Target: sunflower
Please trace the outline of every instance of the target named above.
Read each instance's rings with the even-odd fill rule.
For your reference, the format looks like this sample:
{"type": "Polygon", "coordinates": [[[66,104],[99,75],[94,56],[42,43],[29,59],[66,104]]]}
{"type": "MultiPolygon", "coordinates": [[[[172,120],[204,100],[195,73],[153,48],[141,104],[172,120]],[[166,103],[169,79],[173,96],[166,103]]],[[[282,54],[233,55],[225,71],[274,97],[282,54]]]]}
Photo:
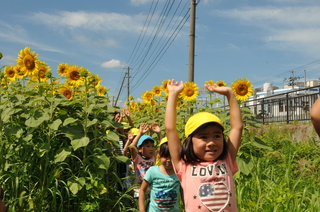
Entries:
{"type": "Polygon", "coordinates": [[[190,101],[195,100],[197,97],[199,93],[197,90],[199,89],[195,83],[193,82],[188,82],[184,83],[184,90],[182,92],[182,96],[185,100],[190,101]]]}
{"type": "Polygon", "coordinates": [[[144,92],[142,96],[142,100],[146,103],[150,104],[152,99],[153,99],[153,93],[151,91],[148,91],[144,92]]]}
{"type": "Polygon", "coordinates": [[[253,86],[251,82],[248,79],[244,78],[245,79],[237,79],[234,83],[233,82],[231,88],[232,86],[233,91],[235,94],[237,99],[243,101],[247,100],[249,96],[252,96],[253,92],[252,87],[253,89],[253,86]]]}
{"type": "Polygon", "coordinates": [[[162,92],[161,87],[159,86],[154,86],[152,89],[153,95],[156,96],[160,96],[162,92]]]}
{"type": "Polygon", "coordinates": [[[65,76],[67,74],[67,70],[69,66],[68,65],[67,63],[61,63],[60,65],[59,63],[57,70],[58,70],[58,74],[61,76],[65,76]]]}
{"type": "Polygon", "coordinates": [[[27,75],[27,71],[26,69],[22,70],[20,65],[18,64],[17,64],[13,67],[16,73],[16,77],[19,79],[20,78],[26,77],[27,75]]]}
{"type": "Polygon", "coordinates": [[[216,83],[218,87],[225,87],[226,85],[226,83],[224,81],[220,80],[221,81],[217,81],[216,83]]]}
{"type": "Polygon", "coordinates": [[[107,91],[106,87],[102,86],[101,86],[96,90],[98,91],[98,95],[101,96],[102,96],[106,95],[107,91]]]}
{"type": "Polygon", "coordinates": [[[168,91],[167,84],[169,80],[164,80],[162,83],[161,88],[162,92],[163,92],[167,95],[168,95],[168,91]]]}
{"type": "Polygon", "coordinates": [[[71,92],[71,88],[67,87],[60,87],[62,88],[58,88],[60,89],[58,90],[60,94],[64,95],[68,100],[72,99],[73,95],[72,90],[71,92]]]}
{"type": "MultiPolygon", "coordinates": [[[[214,86],[214,81],[210,80],[209,81],[205,81],[205,85],[206,84],[213,86],[214,86]]],[[[205,88],[208,90],[208,88],[206,86],[205,88]]]]}
{"type": "Polygon", "coordinates": [[[12,66],[6,66],[4,70],[4,74],[8,80],[13,81],[16,79],[17,75],[16,71],[15,70],[12,66]]]}
{"type": "Polygon", "coordinates": [[[94,75],[91,75],[89,84],[97,88],[98,86],[99,88],[101,81],[102,83],[102,79],[96,74],[92,74],[94,75]]]}
{"type": "Polygon", "coordinates": [[[71,65],[67,70],[66,77],[68,84],[70,84],[74,86],[80,85],[79,84],[83,81],[80,76],[80,71],[77,65],[71,65]]]}
{"type": "Polygon", "coordinates": [[[40,61],[38,64],[38,68],[37,69],[34,73],[33,78],[32,76],[33,80],[43,82],[47,82],[47,80],[46,73],[50,71],[50,66],[49,66],[45,63],[40,61]]]}
{"type": "Polygon", "coordinates": [[[27,76],[31,76],[32,75],[35,70],[36,72],[37,66],[37,58],[38,54],[34,54],[36,53],[30,51],[30,47],[26,47],[22,50],[20,50],[17,61],[20,66],[22,71],[26,71],[27,72],[27,76]]]}

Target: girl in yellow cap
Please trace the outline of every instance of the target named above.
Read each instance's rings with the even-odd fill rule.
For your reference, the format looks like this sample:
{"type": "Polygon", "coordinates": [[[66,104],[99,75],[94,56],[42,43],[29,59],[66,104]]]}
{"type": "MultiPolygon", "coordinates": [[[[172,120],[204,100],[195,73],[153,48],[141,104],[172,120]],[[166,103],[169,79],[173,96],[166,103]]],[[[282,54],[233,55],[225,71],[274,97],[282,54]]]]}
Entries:
{"type": "Polygon", "coordinates": [[[237,210],[233,176],[238,170],[236,162],[236,156],[240,145],[243,127],[240,109],[235,96],[231,88],[214,86],[207,84],[204,85],[209,91],[218,93],[227,97],[230,109],[230,123],[231,129],[226,142],[224,134],[224,126],[218,117],[210,113],[204,112],[198,113],[190,117],[185,126],[185,134],[186,138],[182,146],[176,128],[176,106],[179,93],[183,91],[184,87],[184,82],[176,82],[173,80],[169,80],[167,86],[169,93],[165,117],[165,122],[166,134],[168,139],[170,154],[175,172],[180,181],[183,192],[185,208],[186,212],[204,212],[213,211],[236,212],[237,210]]]}

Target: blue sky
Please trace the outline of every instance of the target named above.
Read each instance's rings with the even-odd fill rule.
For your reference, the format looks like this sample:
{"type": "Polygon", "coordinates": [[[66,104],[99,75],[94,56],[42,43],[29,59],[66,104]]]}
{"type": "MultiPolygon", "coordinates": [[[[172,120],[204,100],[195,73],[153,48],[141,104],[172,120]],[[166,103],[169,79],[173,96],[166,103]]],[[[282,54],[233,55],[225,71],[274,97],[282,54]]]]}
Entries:
{"type": "MultiPolygon", "coordinates": [[[[125,71],[130,67],[130,94],[139,99],[142,93],[167,79],[188,81],[189,21],[186,17],[190,4],[190,0],[110,0],[104,1],[98,0],[84,1],[80,0],[54,1],[33,0],[27,1],[11,0],[1,2],[0,25],[0,51],[4,56],[0,61],[0,67],[4,65],[13,65],[20,50],[28,46],[39,55],[39,59],[48,63],[55,74],[59,63],[75,64],[87,68],[91,73],[99,75],[103,80],[102,85],[110,89],[109,95],[116,97],[125,71]]],[[[271,82],[277,86],[282,87],[284,83],[283,79],[290,77],[293,69],[295,76],[303,78],[306,69],[307,80],[320,78],[320,2],[316,0],[267,0],[263,1],[249,0],[198,0],[196,11],[195,83],[202,87],[206,80],[223,80],[229,84],[240,78],[248,78],[256,87],[260,87],[266,82],[271,82]]],[[[124,87],[119,100],[126,100],[127,87],[124,87]]]]}

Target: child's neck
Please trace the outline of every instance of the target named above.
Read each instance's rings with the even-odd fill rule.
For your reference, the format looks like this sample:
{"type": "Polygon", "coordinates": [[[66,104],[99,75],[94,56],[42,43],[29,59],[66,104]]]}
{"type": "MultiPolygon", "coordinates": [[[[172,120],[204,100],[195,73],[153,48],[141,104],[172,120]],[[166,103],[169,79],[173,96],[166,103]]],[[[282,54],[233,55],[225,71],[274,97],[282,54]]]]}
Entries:
{"type": "Polygon", "coordinates": [[[160,165],[159,168],[162,173],[166,175],[170,175],[175,174],[174,169],[173,168],[169,169],[167,169],[162,165],[160,165]]]}

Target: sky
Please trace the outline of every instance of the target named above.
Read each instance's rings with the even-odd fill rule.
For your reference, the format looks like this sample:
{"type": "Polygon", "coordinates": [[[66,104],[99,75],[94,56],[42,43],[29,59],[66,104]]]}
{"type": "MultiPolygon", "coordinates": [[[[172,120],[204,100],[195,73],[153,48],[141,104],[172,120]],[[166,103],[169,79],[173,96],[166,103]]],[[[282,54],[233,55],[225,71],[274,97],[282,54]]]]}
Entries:
{"type": "MultiPolygon", "coordinates": [[[[76,64],[87,69],[93,74],[98,74],[102,80],[101,84],[111,91],[107,94],[115,99],[120,92],[119,101],[125,101],[128,94],[137,99],[141,98],[141,94],[168,79],[188,82],[188,69],[190,22],[189,16],[190,0],[94,0],[86,1],[80,0],[54,1],[32,0],[28,1],[11,0],[1,2],[0,25],[0,51],[4,55],[0,62],[0,67],[7,65],[14,65],[20,50],[28,46],[38,55],[38,59],[48,63],[53,74],[57,76],[57,68],[60,63],[76,64]]],[[[196,11],[194,81],[199,87],[209,80],[223,80],[229,85],[236,80],[246,78],[252,82],[255,88],[262,87],[264,83],[271,83],[282,88],[290,77],[296,77],[300,80],[314,80],[320,78],[320,0],[267,0],[263,1],[249,0],[197,0],[196,11]]]]}

